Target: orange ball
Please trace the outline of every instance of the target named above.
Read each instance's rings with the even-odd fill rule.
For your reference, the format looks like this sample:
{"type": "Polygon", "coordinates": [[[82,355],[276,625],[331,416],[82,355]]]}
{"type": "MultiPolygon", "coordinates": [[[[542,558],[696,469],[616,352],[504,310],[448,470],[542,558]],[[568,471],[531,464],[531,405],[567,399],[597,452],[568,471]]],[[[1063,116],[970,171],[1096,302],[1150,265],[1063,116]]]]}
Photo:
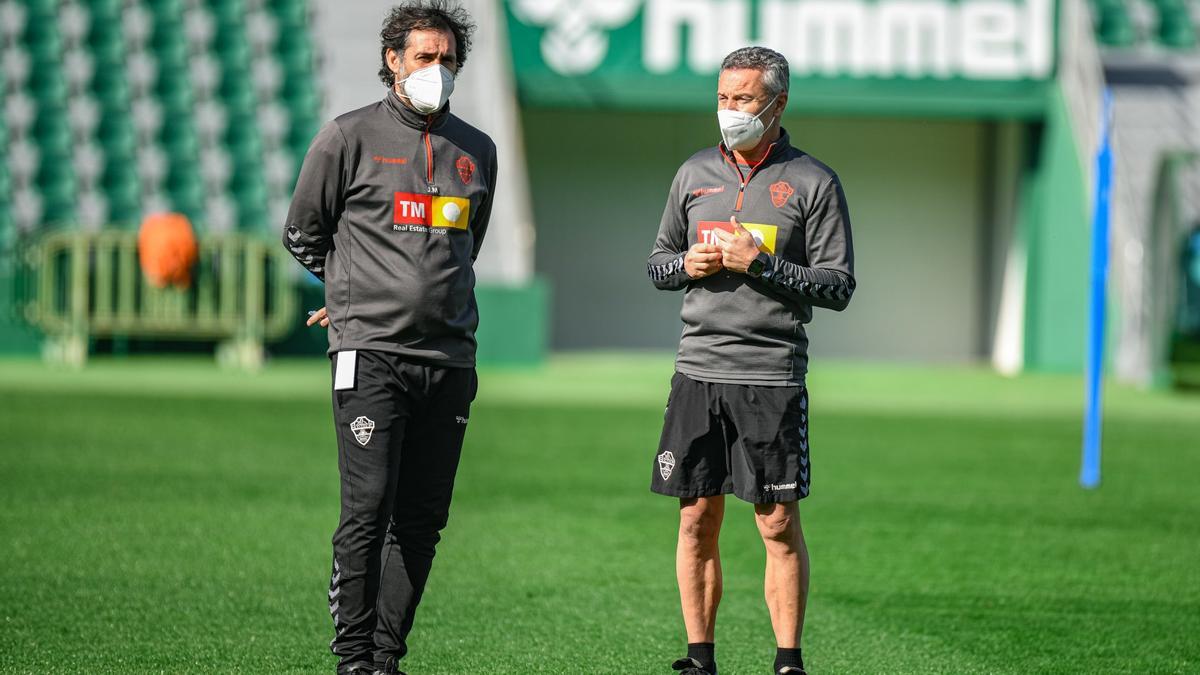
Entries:
{"type": "Polygon", "coordinates": [[[160,288],[170,285],[189,287],[191,282],[191,270],[198,258],[198,246],[190,222],[184,215],[175,213],[149,214],[143,221],[140,227],[138,238],[139,259],[142,270],[152,285],[160,288]]]}

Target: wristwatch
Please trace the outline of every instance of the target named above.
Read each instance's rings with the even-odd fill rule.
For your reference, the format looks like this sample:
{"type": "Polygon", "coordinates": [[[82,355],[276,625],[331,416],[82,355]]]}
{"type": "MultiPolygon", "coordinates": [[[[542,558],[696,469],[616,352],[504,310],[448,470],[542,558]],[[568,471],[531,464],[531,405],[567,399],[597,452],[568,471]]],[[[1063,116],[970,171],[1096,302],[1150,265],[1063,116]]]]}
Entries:
{"type": "Polygon", "coordinates": [[[769,267],[770,261],[770,256],[764,252],[760,252],[754,260],[747,266],[746,274],[752,278],[760,278],[764,271],[769,267]]]}

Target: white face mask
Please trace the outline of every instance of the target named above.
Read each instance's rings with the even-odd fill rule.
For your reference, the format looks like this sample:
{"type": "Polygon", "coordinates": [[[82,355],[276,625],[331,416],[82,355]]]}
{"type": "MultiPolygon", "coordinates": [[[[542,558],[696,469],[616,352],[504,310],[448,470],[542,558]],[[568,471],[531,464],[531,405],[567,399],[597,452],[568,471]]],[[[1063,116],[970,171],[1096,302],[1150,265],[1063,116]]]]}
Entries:
{"type": "Polygon", "coordinates": [[[766,127],[760,118],[774,105],[778,95],[757,115],[752,115],[746,112],[735,110],[719,110],[717,114],[719,125],[723,140],[729,149],[739,151],[748,150],[756,146],[764,135],[766,127]]]}
{"type": "Polygon", "coordinates": [[[436,64],[412,72],[404,79],[398,81],[402,86],[403,93],[399,95],[407,99],[414,109],[423,114],[432,114],[441,109],[447,102],[454,89],[454,76],[449,70],[440,64],[436,64]]]}

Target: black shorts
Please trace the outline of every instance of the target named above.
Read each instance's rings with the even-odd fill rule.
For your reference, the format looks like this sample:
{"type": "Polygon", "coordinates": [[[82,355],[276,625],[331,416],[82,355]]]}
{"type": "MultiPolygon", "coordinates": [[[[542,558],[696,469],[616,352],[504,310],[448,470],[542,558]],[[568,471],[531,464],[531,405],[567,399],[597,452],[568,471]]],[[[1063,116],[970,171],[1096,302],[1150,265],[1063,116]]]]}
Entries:
{"type": "Polygon", "coordinates": [[[654,460],[651,491],[661,494],[679,497],[702,497],[731,493],[745,501],[758,504],[796,501],[809,495],[810,472],[808,438],[808,396],[805,386],[782,387],[724,384],[696,381],[676,372],[672,381],[659,448],[654,460]]]}

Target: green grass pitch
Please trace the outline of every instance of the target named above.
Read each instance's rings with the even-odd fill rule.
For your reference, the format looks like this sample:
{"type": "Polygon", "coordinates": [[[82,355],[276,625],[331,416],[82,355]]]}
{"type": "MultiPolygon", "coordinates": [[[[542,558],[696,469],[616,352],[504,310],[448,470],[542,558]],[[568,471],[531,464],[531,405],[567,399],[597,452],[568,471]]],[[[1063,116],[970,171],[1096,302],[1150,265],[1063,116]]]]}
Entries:
{"type": "MultiPolygon", "coordinates": [[[[1078,377],[1033,375],[1009,380],[978,370],[818,363],[811,377],[814,494],[800,507],[814,565],[804,649],[813,675],[893,673],[1200,673],[1200,399],[1109,388],[1103,486],[1091,493],[1077,487],[1082,387],[1078,377]]],[[[97,361],[78,374],[19,360],[0,362],[0,672],[333,672],[325,594],[337,500],[336,464],[328,400],[328,366],[319,360],[275,363],[259,376],[222,372],[200,359],[97,361]]],[[[675,504],[647,491],[671,367],[669,357],[607,355],[556,359],[538,372],[483,370],[451,515],[404,667],[415,675],[478,673],[665,673],[684,643],[673,573],[675,504]]],[[[718,657],[728,675],[768,673],[775,648],[761,592],[762,553],[747,505],[731,504],[721,542],[727,588],[718,623],[718,657]]]]}

